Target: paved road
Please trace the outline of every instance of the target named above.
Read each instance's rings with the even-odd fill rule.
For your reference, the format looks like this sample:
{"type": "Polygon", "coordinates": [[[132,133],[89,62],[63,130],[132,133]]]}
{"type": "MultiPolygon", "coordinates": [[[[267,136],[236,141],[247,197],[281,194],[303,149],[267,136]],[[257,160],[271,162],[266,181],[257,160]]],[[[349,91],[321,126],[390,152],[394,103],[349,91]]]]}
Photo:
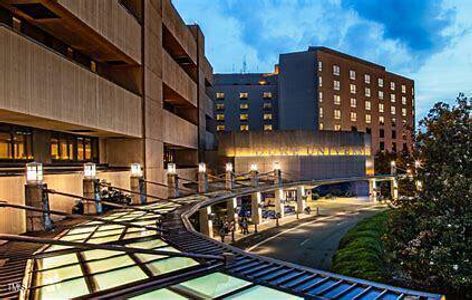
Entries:
{"type": "Polygon", "coordinates": [[[251,250],[251,252],[315,268],[323,270],[329,270],[331,265],[332,258],[337,249],[339,242],[346,232],[362,219],[373,215],[384,209],[377,207],[363,210],[340,213],[334,216],[322,218],[312,221],[284,231],[260,244],[251,250]]]}

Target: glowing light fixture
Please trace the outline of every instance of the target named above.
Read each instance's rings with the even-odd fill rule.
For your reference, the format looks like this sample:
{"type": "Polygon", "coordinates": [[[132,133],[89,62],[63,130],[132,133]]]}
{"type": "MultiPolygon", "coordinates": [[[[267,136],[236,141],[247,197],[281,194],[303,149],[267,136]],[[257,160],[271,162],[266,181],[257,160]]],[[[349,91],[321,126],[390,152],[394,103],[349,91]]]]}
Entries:
{"type": "Polygon", "coordinates": [[[141,167],[142,166],[138,163],[132,163],[131,166],[131,176],[134,177],[142,177],[143,173],[141,167]]]}
{"type": "Polygon", "coordinates": [[[226,172],[231,172],[233,171],[233,167],[232,163],[229,162],[225,164],[227,165],[225,166],[226,172]]]}
{"type": "Polygon", "coordinates": [[[391,161],[391,163],[390,163],[392,167],[395,167],[396,166],[396,162],[395,161],[391,161]]]}
{"type": "Polygon", "coordinates": [[[418,160],[416,160],[415,163],[415,168],[417,169],[421,167],[421,162],[418,160]]]}
{"type": "Polygon", "coordinates": [[[253,163],[252,165],[251,163],[250,170],[253,171],[258,171],[258,167],[257,164],[253,163]]]}
{"type": "Polygon", "coordinates": [[[203,163],[199,163],[198,168],[199,173],[206,173],[206,164],[202,162],[203,163]]]}
{"type": "Polygon", "coordinates": [[[275,170],[279,170],[281,169],[280,164],[280,162],[279,161],[275,161],[273,164],[273,169],[275,170]]]}
{"type": "Polygon", "coordinates": [[[85,163],[83,167],[84,167],[84,178],[89,179],[94,179],[96,175],[96,164],[91,162],[87,162],[89,163],[85,163]]]}
{"type": "Polygon", "coordinates": [[[168,163],[167,166],[167,173],[170,174],[176,174],[177,172],[176,164],[174,163],[168,163]]]}
{"type": "Polygon", "coordinates": [[[43,167],[42,163],[35,162],[31,162],[26,164],[26,179],[27,183],[41,183],[43,180],[43,167]]]}

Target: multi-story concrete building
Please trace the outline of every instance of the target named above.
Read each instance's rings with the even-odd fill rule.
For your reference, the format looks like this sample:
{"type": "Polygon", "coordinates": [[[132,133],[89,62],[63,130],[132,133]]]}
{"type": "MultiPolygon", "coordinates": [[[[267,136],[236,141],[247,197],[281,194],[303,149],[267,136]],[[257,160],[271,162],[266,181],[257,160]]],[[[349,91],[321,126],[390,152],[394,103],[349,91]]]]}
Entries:
{"type": "MultiPolygon", "coordinates": [[[[33,160],[44,163],[49,186],[81,194],[81,177],[79,171],[85,161],[97,162],[101,178],[108,178],[116,184],[128,185],[129,163],[138,162],[143,166],[145,177],[149,180],[160,182],[164,180],[166,162],[176,162],[179,173],[193,175],[199,159],[199,152],[214,147],[212,102],[207,91],[212,82],[212,68],[205,56],[204,37],[198,26],[185,24],[169,0],[154,1],[112,0],[91,1],[85,0],[30,1],[9,0],[0,2],[0,163],[5,176],[0,182],[0,198],[23,204],[23,169],[26,162],[33,160]]],[[[0,232],[22,232],[22,227],[14,222],[3,223],[4,217],[0,216],[0,232]]],[[[72,203],[65,201],[55,201],[54,196],[51,202],[53,208],[70,209],[72,203]]],[[[165,191],[149,188],[150,192],[160,193],[165,191]]]]}
{"type": "MultiPolygon", "coordinates": [[[[388,72],[385,67],[323,47],[310,47],[307,51],[280,55],[276,80],[278,111],[273,120],[281,130],[316,130],[357,131],[369,133],[372,138],[373,154],[380,150],[395,151],[412,148],[412,131],[414,127],[414,82],[408,78],[388,72]]],[[[214,98],[221,90],[225,94],[236,94],[249,89],[247,86],[237,84],[239,78],[251,77],[251,74],[216,74],[218,79],[214,87],[214,98]]],[[[235,111],[226,111],[224,118],[225,131],[239,130],[230,122],[226,124],[226,119],[233,120],[235,111]]],[[[262,122],[263,110],[252,112],[253,118],[260,118],[259,121],[253,120],[255,124],[262,122]]],[[[223,103],[226,107],[235,100],[233,96],[223,103]]],[[[260,130],[260,126],[248,129],[260,130]]]]}

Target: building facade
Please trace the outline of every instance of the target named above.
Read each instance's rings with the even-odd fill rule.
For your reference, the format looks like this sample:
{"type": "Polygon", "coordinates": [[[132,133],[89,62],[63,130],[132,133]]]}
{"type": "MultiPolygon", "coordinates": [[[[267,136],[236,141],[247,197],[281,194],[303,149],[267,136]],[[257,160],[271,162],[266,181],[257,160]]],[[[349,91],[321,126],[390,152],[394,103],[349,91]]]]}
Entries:
{"type": "MultiPolygon", "coordinates": [[[[215,140],[212,101],[208,93],[212,83],[212,68],[205,55],[205,40],[199,26],[185,24],[169,0],[108,0],[96,1],[82,0],[30,1],[9,0],[0,2],[0,165],[2,172],[0,186],[9,188],[0,190],[0,198],[24,204],[23,185],[24,164],[29,161],[43,162],[50,187],[81,194],[80,172],[84,162],[95,161],[101,176],[128,186],[130,163],[141,163],[146,179],[158,182],[164,182],[166,164],[171,161],[177,164],[177,172],[188,178],[194,174],[202,152],[214,148],[215,140]]],[[[0,221],[0,232],[22,232],[14,223],[0,221]]],[[[58,202],[52,197],[52,208],[70,209],[73,203],[58,202]]],[[[164,195],[165,190],[148,185],[149,192],[164,195]]]]}
{"type": "MultiPolygon", "coordinates": [[[[282,130],[343,131],[358,131],[367,133],[371,135],[373,153],[383,150],[390,151],[398,151],[411,148],[413,144],[412,134],[414,130],[414,82],[408,78],[388,72],[385,67],[323,47],[310,47],[307,51],[294,53],[281,54],[279,59],[277,81],[277,94],[278,112],[275,116],[278,129],[282,130]]],[[[251,74],[216,74],[219,80],[214,84],[214,98],[221,89],[227,94],[240,92],[245,88],[237,84],[230,84],[240,78],[251,74]],[[219,85],[219,81],[225,81],[224,85],[219,85]]],[[[263,111],[253,113],[254,118],[263,116],[263,111]]],[[[235,112],[230,110],[224,117],[226,127],[226,118],[235,118],[227,115],[235,112]]],[[[237,126],[229,126],[226,131],[238,130],[237,126]]]]}

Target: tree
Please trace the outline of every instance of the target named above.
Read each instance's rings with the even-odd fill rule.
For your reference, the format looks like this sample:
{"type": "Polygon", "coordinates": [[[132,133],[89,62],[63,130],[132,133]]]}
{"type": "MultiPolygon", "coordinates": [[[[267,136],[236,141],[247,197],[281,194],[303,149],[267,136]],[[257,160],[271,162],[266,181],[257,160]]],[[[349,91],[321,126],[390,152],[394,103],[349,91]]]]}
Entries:
{"type": "Polygon", "coordinates": [[[444,103],[437,103],[420,123],[421,130],[417,137],[417,148],[421,165],[414,179],[423,182],[423,188],[413,199],[400,201],[399,208],[395,210],[388,224],[388,229],[384,240],[387,250],[389,263],[395,276],[403,280],[413,287],[429,288],[443,293],[461,295],[462,298],[472,298],[472,163],[471,159],[472,143],[472,101],[460,93],[457,99],[457,103],[452,107],[444,103]]]}

